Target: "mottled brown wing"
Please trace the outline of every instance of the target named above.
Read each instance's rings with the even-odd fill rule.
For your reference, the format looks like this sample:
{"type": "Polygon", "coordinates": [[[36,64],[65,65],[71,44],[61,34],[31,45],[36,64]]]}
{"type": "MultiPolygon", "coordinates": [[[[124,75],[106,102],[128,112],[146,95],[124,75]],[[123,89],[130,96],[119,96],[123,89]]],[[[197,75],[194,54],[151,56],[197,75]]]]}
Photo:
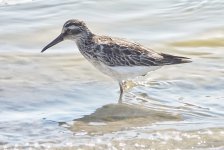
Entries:
{"type": "Polygon", "coordinates": [[[146,49],[142,46],[136,43],[130,42],[125,41],[120,39],[105,39],[105,36],[103,40],[107,41],[106,43],[102,42],[97,45],[95,50],[99,53],[96,54],[97,59],[109,66],[157,66],[161,64],[157,63],[164,57],[161,56],[157,53],[151,50],[146,49]]]}
{"type": "Polygon", "coordinates": [[[158,66],[175,64],[192,62],[188,60],[189,58],[171,55],[162,53],[158,53],[150,49],[146,48],[141,45],[137,43],[127,41],[123,39],[112,38],[104,36],[102,36],[98,38],[98,43],[95,49],[96,49],[97,53],[96,54],[97,59],[109,66],[158,66]]]}

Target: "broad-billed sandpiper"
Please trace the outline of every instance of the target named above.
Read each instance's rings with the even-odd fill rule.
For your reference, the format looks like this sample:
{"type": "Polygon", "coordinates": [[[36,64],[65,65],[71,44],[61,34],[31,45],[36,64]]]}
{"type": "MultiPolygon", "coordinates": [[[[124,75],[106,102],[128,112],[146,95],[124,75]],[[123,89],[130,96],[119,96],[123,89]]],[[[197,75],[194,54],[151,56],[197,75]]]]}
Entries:
{"type": "Polygon", "coordinates": [[[79,20],[74,19],[72,20],[68,20],[63,26],[61,34],[54,40],[45,47],[43,49],[41,52],[43,52],[47,49],[64,40],[70,40],[75,41],[82,55],[98,69],[105,74],[110,76],[119,82],[120,90],[120,95],[118,103],[121,103],[126,80],[131,79],[138,76],[144,76],[149,72],[157,69],[165,65],[169,65],[176,64],[192,62],[188,58],[161,53],[158,53],[152,50],[137,43],[128,41],[123,39],[106,36],[101,36],[93,34],[87,27],[85,23],[79,20]]]}

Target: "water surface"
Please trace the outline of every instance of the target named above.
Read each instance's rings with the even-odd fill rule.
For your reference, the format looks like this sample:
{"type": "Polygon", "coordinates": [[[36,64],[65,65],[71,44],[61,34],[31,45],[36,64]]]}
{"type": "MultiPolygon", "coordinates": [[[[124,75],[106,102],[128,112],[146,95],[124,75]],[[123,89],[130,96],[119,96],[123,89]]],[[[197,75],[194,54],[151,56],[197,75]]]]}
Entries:
{"type": "Polygon", "coordinates": [[[53,0],[46,1],[40,0],[2,0],[0,4],[0,102],[0,149],[10,147],[45,149],[47,148],[58,149],[77,147],[85,149],[107,149],[112,148],[123,149],[150,149],[208,149],[212,148],[223,149],[224,144],[224,102],[224,48],[224,19],[224,2],[216,0],[211,1],[203,0],[194,1],[188,0],[171,0],[109,1],[102,1],[90,0],[86,1],[72,0],[65,1],[53,0]],[[137,78],[135,86],[125,94],[125,103],[121,105],[116,104],[119,94],[117,82],[99,72],[80,55],[74,42],[66,41],[48,50],[45,54],[40,54],[40,50],[49,42],[59,34],[65,21],[72,18],[77,18],[85,21],[91,30],[97,34],[121,37],[136,41],[158,51],[192,58],[193,63],[164,67],[143,78],[137,78]]]}

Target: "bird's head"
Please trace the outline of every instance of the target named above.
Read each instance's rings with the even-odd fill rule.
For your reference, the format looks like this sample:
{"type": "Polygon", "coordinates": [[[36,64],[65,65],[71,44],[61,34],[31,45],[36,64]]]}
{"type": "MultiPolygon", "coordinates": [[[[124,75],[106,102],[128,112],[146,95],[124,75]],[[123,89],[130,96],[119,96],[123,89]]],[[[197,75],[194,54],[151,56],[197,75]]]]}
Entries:
{"type": "Polygon", "coordinates": [[[86,36],[89,32],[90,34],[90,32],[83,21],[79,21],[79,20],[74,19],[72,20],[68,20],[64,25],[62,29],[62,31],[60,35],[46,46],[45,46],[41,52],[43,52],[49,48],[64,40],[68,40],[66,39],[72,40],[76,40],[83,37],[84,36],[86,36]]]}

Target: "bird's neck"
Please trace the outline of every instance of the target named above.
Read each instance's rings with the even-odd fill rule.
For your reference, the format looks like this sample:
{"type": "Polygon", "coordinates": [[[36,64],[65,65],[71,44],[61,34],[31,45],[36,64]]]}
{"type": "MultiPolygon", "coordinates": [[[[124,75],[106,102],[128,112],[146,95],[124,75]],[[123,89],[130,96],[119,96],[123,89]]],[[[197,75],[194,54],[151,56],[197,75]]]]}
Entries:
{"type": "Polygon", "coordinates": [[[79,36],[75,41],[80,51],[84,50],[92,44],[93,44],[93,38],[94,34],[89,31],[84,32],[81,36],[80,34],[80,38],[79,36]]]}
{"type": "Polygon", "coordinates": [[[91,62],[94,61],[95,55],[93,52],[94,42],[94,37],[95,35],[90,32],[86,33],[86,34],[81,36],[80,38],[76,39],[76,43],[79,50],[84,57],[91,62]]]}

